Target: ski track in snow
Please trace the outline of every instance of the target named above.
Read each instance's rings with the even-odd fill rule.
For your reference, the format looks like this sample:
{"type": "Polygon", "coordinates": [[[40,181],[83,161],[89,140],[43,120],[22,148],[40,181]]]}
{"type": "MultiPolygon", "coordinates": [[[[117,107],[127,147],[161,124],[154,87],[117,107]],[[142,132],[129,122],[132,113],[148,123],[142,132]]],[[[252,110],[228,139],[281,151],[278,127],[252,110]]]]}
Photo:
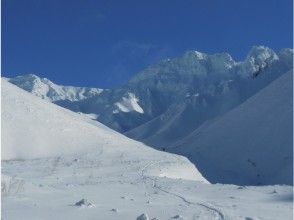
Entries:
{"type": "Polygon", "coordinates": [[[159,161],[157,162],[151,162],[149,163],[141,169],[140,175],[145,185],[146,183],[146,179],[148,179],[152,181],[152,187],[158,189],[158,190],[170,195],[178,198],[184,202],[185,204],[189,206],[192,205],[198,208],[200,207],[204,208],[214,215],[216,217],[213,219],[218,220],[228,220],[227,216],[226,218],[224,214],[224,213],[211,205],[208,204],[203,202],[194,202],[190,201],[183,196],[164,189],[156,184],[156,178],[153,178],[150,176],[145,175],[145,172],[147,168],[156,164],[159,164],[165,161],[159,161]]]}

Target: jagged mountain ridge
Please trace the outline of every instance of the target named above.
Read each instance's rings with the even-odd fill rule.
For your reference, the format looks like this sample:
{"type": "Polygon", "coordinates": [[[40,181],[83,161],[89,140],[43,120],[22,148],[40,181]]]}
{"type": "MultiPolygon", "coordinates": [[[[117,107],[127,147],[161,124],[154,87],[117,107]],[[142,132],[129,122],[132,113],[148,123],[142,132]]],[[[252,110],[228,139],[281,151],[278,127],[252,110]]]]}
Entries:
{"type": "Polygon", "coordinates": [[[34,74],[25,74],[27,75],[17,76],[18,77],[8,79],[8,81],[29,92],[41,98],[49,101],[54,102],[62,100],[67,100],[72,102],[89,98],[93,96],[98,95],[104,90],[97,88],[77,87],[69,86],[64,86],[58,85],[46,78],[41,78],[34,74]]]}

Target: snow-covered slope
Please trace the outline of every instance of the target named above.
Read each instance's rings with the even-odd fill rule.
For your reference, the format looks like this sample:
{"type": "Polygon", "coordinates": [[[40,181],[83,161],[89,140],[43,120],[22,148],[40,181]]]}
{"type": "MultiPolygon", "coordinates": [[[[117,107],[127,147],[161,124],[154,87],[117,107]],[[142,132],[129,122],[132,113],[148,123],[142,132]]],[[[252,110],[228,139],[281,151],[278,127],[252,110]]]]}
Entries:
{"type": "Polygon", "coordinates": [[[239,106],[220,117],[209,121],[204,124],[184,139],[177,143],[172,151],[186,156],[197,165],[204,176],[209,180],[213,182],[244,184],[293,184],[293,130],[292,126],[293,118],[293,98],[292,93],[293,81],[292,70],[277,79],[265,88],[239,106]]]}
{"type": "Polygon", "coordinates": [[[164,171],[168,177],[168,169],[174,167],[174,168],[188,171],[182,172],[171,171],[173,176],[181,178],[181,174],[189,178],[197,178],[201,181],[206,181],[192,164],[185,158],[154,150],[138,142],[132,140],[116,132],[101,124],[90,119],[86,116],[80,115],[40,99],[30,94],[3,80],[2,81],[2,108],[1,112],[2,120],[2,138],[1,142],[2,148],[2,159],[6,160],[11,159],[28,159],[44,157],[61,156],[68,154],[73,155],[89,153],[99,153],[109,154],[107,159],[111,159],[111,155],[116,156],[122,154],[127,154],[129,159],[142,160],[146,160],[151,159],[160,162],[164,157],[167,164],[171,164],[167,170],[164,171]]]}
{"type": "Polygon", "coordinates": [[[1,172],[2,176],[1,183],[2,200],[1,207],[1,218],[14,220],[41,219],[102,219],[106,220],[129,219],[197,219],[207,220],[216,219],[238,220],[261,219],[271,220],[280,219],[292,219],[292,188],[288,186],[246,187],[204,184],[205,180],[197,170],[186,158],[155,150],[121,135],[82,114],[76,114],[30,94],[5,81],[2,81],[2,157],[1,172]]]}
{"type": "Polygon", "coordinates": [[[79,87],[67,86],[63,86],[57,85],[52,82],[46,78],[41,78],[33,74],[26,74],[28,75],[23,75],[12,78],[7,78],[8,81],[29,92],[33,94],[49,101],[54,102],[62,100],[67,100],[71,102],[81,100],[95,96],[100,94],[104,90],[96,88],[79,87]]]}
{"type": "Polygon", "coordinates": [[[109,129],[105,129],[103,125],[96,126],[87,122],[79,115],[45,101],[26,92],[7,82],[2,79],[2,159],[21,159],[51,156],[67,153],[75,153],[97,148],[97,146],[106,144],[109,129]]]}

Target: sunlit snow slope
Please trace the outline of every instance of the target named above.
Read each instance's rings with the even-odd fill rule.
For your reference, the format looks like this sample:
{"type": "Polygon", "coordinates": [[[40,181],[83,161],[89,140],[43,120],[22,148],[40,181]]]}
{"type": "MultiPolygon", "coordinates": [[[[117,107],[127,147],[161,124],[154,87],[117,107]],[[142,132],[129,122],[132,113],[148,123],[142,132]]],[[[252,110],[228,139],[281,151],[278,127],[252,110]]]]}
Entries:
{"type": "Polygon", "coordinates": [[[127,155],[128,160],[142,160],[150,162],[162,162],[162,170],[156,170],[152,171],[154,175],[167,176],[205,181],[205,180],[192,164],[186,158],[154,150],[136,141],[130,139],[85,116],[80,115],[43,100],[11,84],[2,79],[2,159],[6,160],[11,159],[29,159],[43,157],[71,155],[88,153],[93,154],[102,154],[110,160],[118,155],[125,154],[127,155]]]}
{"type": "Polygon", "coordinates": [[[279,78],[255,95],[250,98],[245,102],[221,117],[207,122],[183,140],[176,144],[174,151],[186,156],[195,163],[204,176],[209,180],[213,182],[245,184],[293,184],[293,170],[292,166],[293,160],[293,130],[292,126],[293,118],[293,100],[292,91],[293,83],[292,70],[279,78]]]}

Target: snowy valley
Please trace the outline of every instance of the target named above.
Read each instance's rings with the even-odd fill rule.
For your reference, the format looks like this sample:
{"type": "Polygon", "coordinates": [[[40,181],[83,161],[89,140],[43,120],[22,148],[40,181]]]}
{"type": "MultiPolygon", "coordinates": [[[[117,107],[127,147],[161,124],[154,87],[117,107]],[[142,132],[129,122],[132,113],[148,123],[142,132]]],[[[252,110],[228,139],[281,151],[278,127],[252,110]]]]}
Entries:
{"type": "Polygon", "coordinates": [[[277,53],[265,46],[253,47],[244,61],[237,62],[227,53],[209,55],[195,51],[189,51],[177,58],[160,61],[137,74],[128,83],[117,89],[86,88],[56,85],[48,79],[31,74],[10,78],[2,78],[1,86],[2,114],[2,179],[1,183],[2,197],[2,219],[116,219],[159,220],[168,219],[271,220],[282,219],[287,220],[293,218],[293,130],[292,126],[293,116],[293,62],[293,50],[285,49],[277,53]]]}

